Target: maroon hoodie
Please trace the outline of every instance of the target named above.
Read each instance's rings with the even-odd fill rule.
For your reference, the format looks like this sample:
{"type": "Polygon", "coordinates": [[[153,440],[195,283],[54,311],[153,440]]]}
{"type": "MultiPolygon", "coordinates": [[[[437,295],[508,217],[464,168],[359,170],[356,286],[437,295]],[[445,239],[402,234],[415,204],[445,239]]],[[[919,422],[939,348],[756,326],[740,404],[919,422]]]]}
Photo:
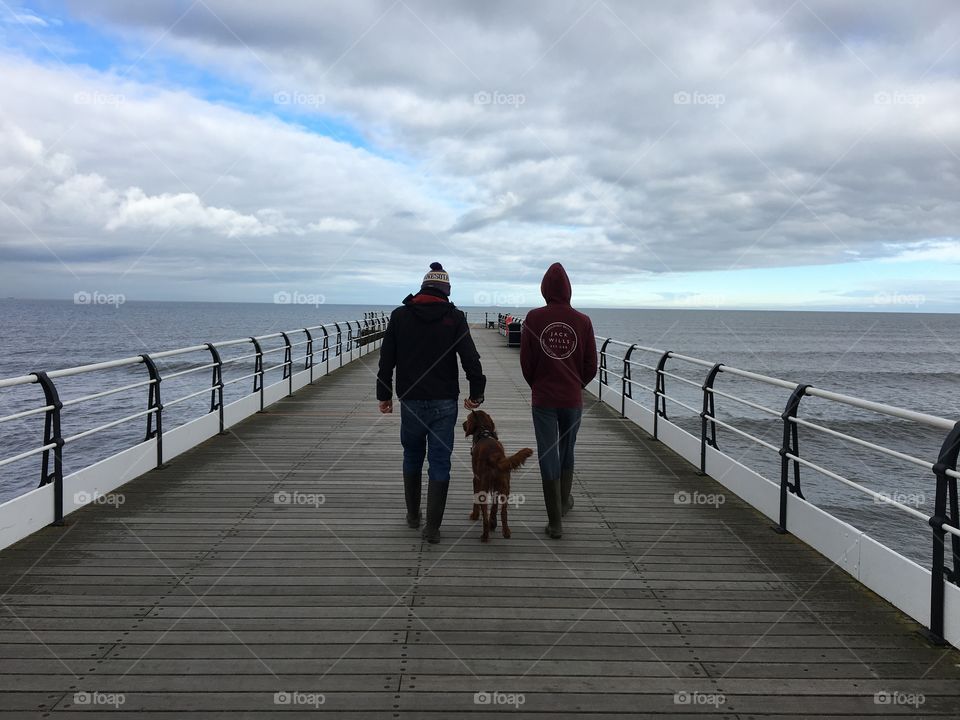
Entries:
{"type": "Polygon", "coordinates": [[[572,286],[561,263],[553,263],[546,272],[541,283],[541,292],[547,304],[528,313],[522,327],[520,361],[525,380],[532,389],[532,405],[542,407],[567,408],[582,407],[582,388],[593,379],[597,371],[597,354],[592,323],[589,317],[573,309],[570,304],[572,286]]]}

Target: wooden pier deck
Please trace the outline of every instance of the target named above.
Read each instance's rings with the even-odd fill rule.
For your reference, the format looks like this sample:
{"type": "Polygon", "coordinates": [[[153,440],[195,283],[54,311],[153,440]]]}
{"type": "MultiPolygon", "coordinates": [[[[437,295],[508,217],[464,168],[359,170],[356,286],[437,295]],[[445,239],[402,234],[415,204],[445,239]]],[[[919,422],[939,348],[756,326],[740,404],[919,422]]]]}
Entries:
{"type": "MultiPolygon", "coordinates": [[[[0,554],[0,717],[50,717],[74,710],[102,718],[212,718],[313,717],[318,711],[351,718],[570,717],[777,718],[960,717],[960,653],[926,645],[916,625],[796,539],[772,533],[765,518],[728,493],[720,506],[674,503],[676,492],[725,493],[721,487],[604,406],[588,400],[578,448],[576,504],[560,541],[546,540],[536,462],[515,473],[513,489],[527,501],[510,512],[513,539],[479,543],[479,526],[468,521],[471,493],[468,442],[458,439],[442,544],[429,546],[404,525],[397,414],[381,417],[374,401],[375,352],[119,490],[115,504],[92,505],[68,517],[67,528],[46,528],[0,554]]],[[[519,373],[518,356],[494,331],[474,329],[489,381],[486,404],[509,451],[534,444],[526,387],[519,373]]]]}

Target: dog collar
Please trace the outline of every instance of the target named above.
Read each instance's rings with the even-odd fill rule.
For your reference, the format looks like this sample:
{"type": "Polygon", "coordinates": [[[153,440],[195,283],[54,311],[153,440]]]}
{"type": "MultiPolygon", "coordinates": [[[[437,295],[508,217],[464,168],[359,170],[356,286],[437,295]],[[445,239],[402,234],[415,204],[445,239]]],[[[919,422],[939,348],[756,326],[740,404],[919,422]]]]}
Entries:
{"type": "Polygon", "coordinates": [[[489,438],[497,439],[496,433],[485,428],[479,430],[474,433],[474,442],[484,439],[489,438]]]}

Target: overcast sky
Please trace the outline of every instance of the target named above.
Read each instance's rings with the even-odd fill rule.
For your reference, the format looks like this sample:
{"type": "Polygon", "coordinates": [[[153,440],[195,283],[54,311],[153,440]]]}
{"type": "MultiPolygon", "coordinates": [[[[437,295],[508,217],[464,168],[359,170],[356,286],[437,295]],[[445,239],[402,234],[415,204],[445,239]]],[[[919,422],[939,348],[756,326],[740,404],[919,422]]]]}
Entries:
{"type": "Polygon", "coordinates": [[[80,290],[125,294],[128,300],[190,299],[271,302],[277,293],[323,296],[327,302],[394,303],[415,286],[434,259],[450,270],[457,304],[538,305],[542,271],[554,260],[566,264],[582,306],[715,307],[959,311],[956,273],[960,262],[960,4],[953,0],[736,0],[659,2],[606,0],[342,0],[336,3],[287,0],[0,0],[0,296],[68,298],[80,290]]]}

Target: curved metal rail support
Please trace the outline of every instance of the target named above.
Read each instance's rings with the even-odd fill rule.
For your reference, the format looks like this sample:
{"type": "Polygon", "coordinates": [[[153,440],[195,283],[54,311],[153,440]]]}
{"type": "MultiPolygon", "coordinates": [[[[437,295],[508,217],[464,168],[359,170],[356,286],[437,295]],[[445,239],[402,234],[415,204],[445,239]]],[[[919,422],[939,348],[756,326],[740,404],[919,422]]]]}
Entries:
{"type": "Polygon", "coordinates": [[[794,480],[791,484],[789,480],[790,461],[789,454],[799,458],[798,431],[798,425],[790,420],[797,416],[800,402],[812,385],[806,384],[800,384],[792,392],[780,417],[783,422],[783,429],[782,442],[779,452],[781,459],[781,470],[779,523],[773,529],[780,534],[788,534],[787,523],[787,516],[788,492],[794,494],[803,499],[800,481],[800,462],[793,460],[793,470],[794,480]]]}
{"type": "Polygon", "coordinates": [[[154,410],[146,415],[147,420],[145,440],[156,437],[157,463],[158,468],[163,467],[163,436],[162,417],[163,405],[161,401],[161,392],[160,387],[162,378],[155,363],[149,354],[143,354],[142,358],[143,364],[147,367],[151,383],[148,387],[148,410],[154,410]],[[156,430],[152,429],[154,416],[156,420],[156,430]]]}
{"type": "Polygon", "coordinates": [[[309,370],[310,376],[309,384],[313,384],[314,380],[314,359],[313,336],[308,328],[303,328],[302,331],[304,332],[307,339],[305,353],[305,361],[304,370],[309,370]]]}
{"type": "Polygon", "coordinates": [[[264,384],[263,351],[261,345],[256,337],[251,336],[249,339],[254,346],[256,355],[255,358],[253,393],[259,393],[260,397],[260,408],[258,412],[264,412],[264,384]]]}
{"type": "Polygon", "coordinates": [[[323,332],[323,337],[321,349],[321,362],[326,363],[326,373],[329,373],[330,369],[329,346],[329,334],[325,325],[320,328],[323,332]]]}
{"type": "Polygon", "coordinates": [[[225,434],[224,407],[222,373],[222,359],[218,350],[213,343],[206,343],[207,348],[211,354],[214,365],[212,369],[210,412],[218,411],[218,418],[219,434],[225,434]]]}
{"type": "Polygon", "coordinates": [[[292,396],[293,392],[293,379],[292,356],[292,345],[289,337],[286,332],[280,332],[285,344],[284,351],[283,372],[282,379],[288,380],[288,396],[292,396]]]}
{"type": "Polygon", "coordinates": [[[637,347],[637,344],[632,344],[627,350],[623,359],[623,370],[621,378],[621,417],[626,418],[625,410],[626,406],[625,403],[627,398],[632,398],[632,374],[630,361],[632,354],[637,347]]]}
{"type": "Polygon", "coordinates": [[[664,373],[667,360],[673,355],[672,351],[666,351],[661,356],[655,370],[656,378],[654,396],[653,438],[658,441],[658,419],[661,417],[668,419],[666,408],[666,394],[664,373]]]}
{"type": "Polygon", "coordinates": [[[55,385],[45,372],[35,372],[37,382],[43,390],[45,398],[45,406],[52,408],[45,413],[43,446],[53,444],[53,474],[49,473],[50,463],[50,450],[43,450],[40,487],[52,482],[54,486],[54,520],[53,525],[60,526],[64,525],[63,500],[63,475],[62,450],[64,443],[61,426],[61,412],[63,405],[55,385]]]}
{"type": "Polygon", "coordinates": [[[715,400],[712,391],[716,378],[723,368],[723,363],[716,363],[709,372],[702,386],[703,398],[702,411],[700,415],[701,422],[700,455],[700,472],[706,474],[706,449],[708,445],[714,448],[718,448],[716,436],[715,409],[715,400]],[[710,432],[708,438],[708,424],[710,432]]]}
{"type": "Polygon", "coordinates": [[[600,351],[599,381],[601,385],[609,385],[607,369],[607,348],[612,339],[613,338],[606,338],[602,345],[600,351]]]}

